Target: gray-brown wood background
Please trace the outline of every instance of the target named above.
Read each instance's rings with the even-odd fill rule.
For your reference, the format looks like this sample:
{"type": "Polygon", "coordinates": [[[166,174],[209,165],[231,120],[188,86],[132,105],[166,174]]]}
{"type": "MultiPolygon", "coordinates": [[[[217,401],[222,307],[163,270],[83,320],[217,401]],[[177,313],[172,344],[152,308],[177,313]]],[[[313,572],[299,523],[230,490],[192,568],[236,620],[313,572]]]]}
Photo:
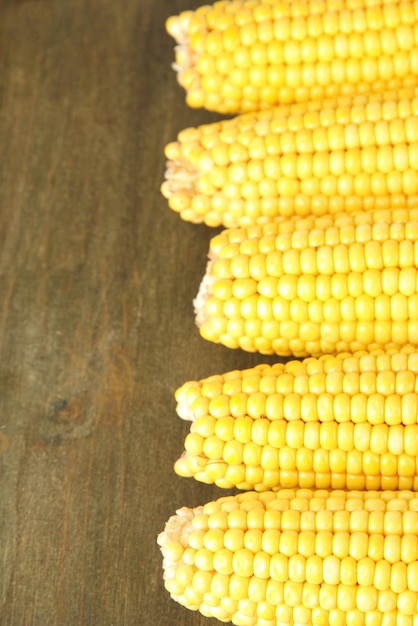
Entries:
{"type": "Polygon", "coordinates": [[[202,339],[194,325],[192,302],[205,269],[208,241],[215,231],[183,222],[168,207],[159,190],[164,170],[163,147],[184,127],[215,120],[216,116],[188,109],[172,70],[173,44],[163,26],[168,15],[200,5],[196,0],[0,0],[0,626],[199,626],[219,624],[175,604],[163,588],[160,552],[155,540],[170,515],[181,505],[196,505],[226,493],[174,475],[173,464],[182,449],[188,426],[175,415],[174,390],[187,380],[269,360],[262,357],[209,344],[202,339]]]}

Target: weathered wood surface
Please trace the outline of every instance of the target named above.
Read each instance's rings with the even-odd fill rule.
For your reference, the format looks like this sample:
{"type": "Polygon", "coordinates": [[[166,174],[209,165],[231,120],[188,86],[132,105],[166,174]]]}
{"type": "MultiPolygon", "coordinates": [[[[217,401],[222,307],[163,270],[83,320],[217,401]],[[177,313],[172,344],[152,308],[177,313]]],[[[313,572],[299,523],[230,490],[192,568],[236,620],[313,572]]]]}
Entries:
{"type": "Polygon", "coordinates": [[[188,110],[171,68],[173,44],[163,28],[167,15],[199,5],[195,0],[0,0],[0,626],[210,626],[218,623],[176,605],[162,587],[161,558],[155,538],[169,516],[181,505],[196,505],[226,492],[174,476],[172,465],[181,450],[187,427],[175,414],[174,389],[187,380],[238,367],[246,367],[266,359],[206,343],[194,327],[192,301],[205,268],[208,243],[214,231],[182,222],[167,206],[159,191],[164,169],[163,147],[182,127],[216,119],[205,112],[188,110]]]}

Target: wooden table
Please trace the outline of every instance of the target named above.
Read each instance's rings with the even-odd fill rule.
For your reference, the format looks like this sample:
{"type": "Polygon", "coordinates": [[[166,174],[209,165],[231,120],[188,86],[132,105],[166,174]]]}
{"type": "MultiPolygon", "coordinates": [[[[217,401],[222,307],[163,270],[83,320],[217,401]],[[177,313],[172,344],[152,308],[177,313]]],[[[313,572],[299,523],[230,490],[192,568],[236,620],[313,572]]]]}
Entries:
{"type": "Polygon", "coordinates": [[[168,207],[159,190],[164,170],[163,147],[184,127],[217,119],[207,112],[188,110],[172,69],[173,43],[163,28],[168,15],[200,5],[194,0],[0,0],[0,626],[211,626],[220,623],[178,606],[162,587],[161,556],[155,539],[170,515],[181,505],[198,505],[226,492],[175,476],[172,465],[181,452],[188,426],[175,415],[174,390],[187,380],[270,360],[204,342],[195,326],[192,302],[204,271],[209,239],[216,231],[183,222],[168,207]]]}

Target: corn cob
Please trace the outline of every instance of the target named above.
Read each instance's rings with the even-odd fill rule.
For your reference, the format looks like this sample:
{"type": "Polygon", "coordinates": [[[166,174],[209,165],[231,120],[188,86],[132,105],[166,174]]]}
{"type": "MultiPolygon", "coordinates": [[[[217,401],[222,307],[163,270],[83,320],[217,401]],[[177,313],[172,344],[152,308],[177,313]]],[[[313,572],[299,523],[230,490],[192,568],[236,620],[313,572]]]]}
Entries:
{"type": "Polygon", "coordinates": [[[418,73],[418,3],[412,0],[307,0],[301,3],[290,0],[229,0],[202,7],[195,11],[186,11],[167,19],[166,30],[176,41],[174,66],[179,84],[185,89],[187,105],[194,108],[203,108],[224,114],[266,109],[276,104],[310,100],[391,88],[397,89],[414,81],[418,73]]]}
{"type": "Polygon", "coordinates": [[[185,437],[185,450],[175,465],[175,473],[224,488],[262,491],[293,487],[369,490],[390,489],[408,489],[418,491],[418,351],[407,349],[391,353],[382,352],[345,354],[270,365],[264,364],[246,370],[214,375],[200,381],[189,381],[176,390],[177,412],[180,417],[191,421],[190,433],[185,437]]]}
{"type": "Polygon", "coordinates": [[[282,220],[247,228],[225,230],[211,239],[208,266],[194,302],[196,322],[204,339],[232,348],[240,348],[246,351],[299,357],[391,347],[398,348],[406,344],[418,346],[418,209],[400,209],[282,220]]]}
{"type": "Polygon", "coordinates": [[[169,519],[157,540],[162,552],[165,586],[173,599],[188,608],[239,626],[327,625],[332,626],[416,626],[418,613],[418,497],[411,491],[359,492],[293,489],[276,492],[250,492],[220,498],[194,508],[183,507],[169,519]]]}
{"type": "Polygon", "coordinates": [[[231,119],[183,130],[175,141],[166,145],[167,168],[161,190],[171,208],[187,221],[204,222],[209,226],[237,227],[269,220],[278,215],[300,215],[332,213],[364,209],[389,208],[395,206],[418,206],[418,86],[396,92],[390,91],[351,97],[342,97],[322,102],[312,102],[281,106],[261,112],[250,113],[231,119]]]}

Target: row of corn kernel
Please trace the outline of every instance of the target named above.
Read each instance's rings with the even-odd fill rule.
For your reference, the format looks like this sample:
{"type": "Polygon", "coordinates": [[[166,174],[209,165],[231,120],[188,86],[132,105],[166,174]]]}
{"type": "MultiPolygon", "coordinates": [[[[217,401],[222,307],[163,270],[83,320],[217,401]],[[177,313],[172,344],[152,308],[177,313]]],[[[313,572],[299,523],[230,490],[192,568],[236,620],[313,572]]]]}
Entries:
{"type": "Polygon", "coordinates": [[[210,226],[233,227],[268,221],[277,216],[303,215],[390,208],[398,206],[413,207],[418,206],[418,86],[396,91],[387,91],[350,97],[341,97],[320,103],[314,102],[277,106],[262,112],[255,112],[180,132],[176,141],[166,145],[167,168],[161,189],[171,208],[184,219],[193,222],[203,222],[210,226]]]}
{"type": "Polygon", "coordinates": [[[222,498],[193,509],[184,507],[169,519],[158,539],[162,551],[166,587],[173,599],[188,608],[242,626],[322,625],[413,626],[417,625],[418,575],[417,499],[415,493],[407,491],[370,492],[289,489],[276,492],[250,492],[222,498]]]}
{"type": "Polygon", "coordinates": [[[176,391],[178,416],[191,422],[184,444],[184,452],[175,464],[177,474],[225,488],[254,489],[259,491],[293,487],[348,489],[418,489],[418,353],[409,347],[399,351],[331,355],[259,366],[240,371],[236,370],[197,381],[188,381],[176,391]]]}
{"type": "Polygon", "coordinates": [[[176,59],[174,64],[179,82],[186,91],[186,102],[192,107],[202,107],[225,114],[248,110],[261,110],[283,102],[319,100],[340,95],[352,95],[391,88],[398,89],[413,82],[418,73],[417,52],[417,5],[413,0],[399,2],[349,1],[335,4],[331,0],[295,2],[223,0],[212,5],[202,6],[196,11],[186,11],[167,20],[167,30],[176,42],[176,59]]]}

